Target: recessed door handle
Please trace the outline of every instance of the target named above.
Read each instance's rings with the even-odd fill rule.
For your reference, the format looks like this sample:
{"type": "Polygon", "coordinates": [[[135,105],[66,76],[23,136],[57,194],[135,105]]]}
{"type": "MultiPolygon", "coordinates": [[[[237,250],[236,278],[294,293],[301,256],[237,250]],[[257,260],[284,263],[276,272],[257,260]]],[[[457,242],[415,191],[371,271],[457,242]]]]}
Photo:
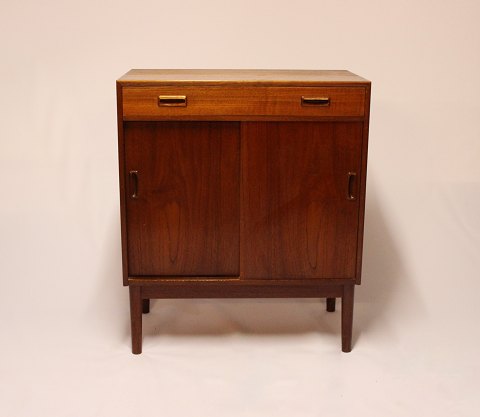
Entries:
{"type": "Polygon", "coordinates": [[[187,97],[184,95],[160,95],[158,98],[158,106],[182,107],[186,107],[187,105],[187,97]]]}
{"type": "Polygon", "coordinates": [[[301,99],[301,105],[304,106],[310,106],[325,107],[330,105],[330,98],[328,97],[310,97],[302,96],[301,99]]]}
{"type": "Polygon", "coordinates": [[[350,200],[356,200],[356,197],[354,193],[357,174],[356,172],[350,172],[348,173],[347,190],[347,199],[350,200]]]}
{"type": "Polygon", "coordinates": [[[129,172],[130,189],[131,191],[130,198],[134,199],[138,198],[138,171],[134,170],[133,170],[129,172]]]}

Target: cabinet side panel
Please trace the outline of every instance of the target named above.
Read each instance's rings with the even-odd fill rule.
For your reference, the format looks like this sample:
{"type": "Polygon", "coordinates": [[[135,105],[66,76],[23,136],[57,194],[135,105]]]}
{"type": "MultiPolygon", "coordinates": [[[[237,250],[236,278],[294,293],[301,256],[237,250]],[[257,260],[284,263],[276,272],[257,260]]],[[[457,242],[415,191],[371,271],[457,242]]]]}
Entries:
{"type": "Polygon", "coordinates": [[[259,122],[255,123],[245,123],[242,129],[242,266],[242,277],[254,279],[355,278],[358,230],[359,188],[358,178],[361,168],[362,123],[356,122],[259,122]],[[358,176],[349,179],[349,174],[354,172],[358,176]],[[348,200],[349,192],[356,198],[348,200]]]}
{"type": "Polygon", "coordinates": [[[367,166],[368,152],[369,126],[370,105],[371,88],[369,85],[366,89],[365,102],[365,120],[363,124],[362,151],[362,167],[360,179],[360,195],[359,218],[358,239],[357,260],[356,285],[361,283],[362,266],[364,233],[364,219],[365,215],[366,193],[367,166]]]}
{"type": "Polygon", "coordinates": [[[117,116],[118,138],[119,187],[120,201],[121,238],[122,264],[123,286],[128,286],[128,268],[127,245],[127,228],[126,217],[125,194],[125,158],[124,135],[123,127],[122,86],[117,82],[116,86],[117,98],[117,116]]]}
{"type": "Polygon", "coordinates": [[[239,124],[222,122],[126,122],[124,126],[126,145],[126,172],[133,172],[128,179],[128,191],[127,206],[129,275],[145,276],[239,276],[239,124]]]}

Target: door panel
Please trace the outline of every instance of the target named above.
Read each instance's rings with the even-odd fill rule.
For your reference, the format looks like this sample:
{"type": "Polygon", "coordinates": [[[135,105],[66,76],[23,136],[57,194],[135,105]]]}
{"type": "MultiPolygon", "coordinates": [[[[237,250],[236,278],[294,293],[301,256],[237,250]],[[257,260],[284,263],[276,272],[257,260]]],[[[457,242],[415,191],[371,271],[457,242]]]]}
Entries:
{"type": "Polygon", "coordinates": [[[241,253],[241,269],[243,278],[275,279],[290,278],[353,278],[355,274],[359,201],[347,199],[349,192],[358,197],[361,161],[362,123],[336,122],[253,122],[242,124],[241,253]],[[349,180],[349,173],[357,173],[357,178],[353,177],[349,180]]]}
{"type": "Polygon", "coordinates": [[[216,276],[238,276],[239,272],[239,124],[232,122],[127,122],[124,127],[125,139],[127,198],[127,231],[129,276],[151,275],[216,276]],[[132,170],[138,173],[129,175],[132,170]]]}

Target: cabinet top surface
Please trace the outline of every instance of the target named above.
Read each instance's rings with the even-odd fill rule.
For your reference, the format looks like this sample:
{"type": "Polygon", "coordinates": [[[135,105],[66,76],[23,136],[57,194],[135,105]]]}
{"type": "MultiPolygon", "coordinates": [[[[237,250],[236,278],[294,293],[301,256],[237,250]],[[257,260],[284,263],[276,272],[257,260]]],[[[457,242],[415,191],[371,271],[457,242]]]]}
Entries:
{"type": "Polygon", "coordinates": [[[346,70],[288,70],[216,69],[132,69],[118,79],[118,83],[125,86],[132,85],[150,85],[159,84],[166,85],[170,84],[231,85],[235,85],[294,86],[337,85],[353,85],[362,86],[369,85],[371,82],[346,70]]]}

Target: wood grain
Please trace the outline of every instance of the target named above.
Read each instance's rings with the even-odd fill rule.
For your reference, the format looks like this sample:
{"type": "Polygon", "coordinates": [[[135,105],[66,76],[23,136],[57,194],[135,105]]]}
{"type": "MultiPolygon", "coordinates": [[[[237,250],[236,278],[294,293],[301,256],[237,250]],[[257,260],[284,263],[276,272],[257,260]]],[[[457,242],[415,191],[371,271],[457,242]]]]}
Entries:
{"type": "Polygon", "coordinates": [[[335,298],[342,298],[342,351],[351,351],[354,295],[354,283],[360,284],[361,275],[371,82],[347,71],[275,70],[148,70],[130,70],[117,81],[117,111],[122,237],[123,282],[130,287],[132,351],[139,354],[142,349],[142,312],[148,312],[150,298],[327,297],[327,311],[335,311],[335,298]],[[159,95],[187,95],[187,107],[165,107],[157,105],[159,95]],[[302,96],[331,98],[327,107],[300,105],[302,96]],[[348,175],[352,172],[356,174],[349,187],[348,175]],[[137,171],[136,177],[129,177],[129,171],[137,171]],[[348,191],[356,197],[348,200],[348,191]]]}
{"type": "Polygon", "coordinates": [[[188,122],[184,123],[164,122],[128,122],[124,127],[126,150],[126,168],[125,175],[134,170],[138,172],[138,198],[131,198],[133,185],[127,188],[128,257],[129,275],[239,275],[239,127],[237,123],[188,122]]]}
{"type": "Polygon", "coordinates": [[[273,70],[251,69],[132,69],[117,81],[124,86],[131,85],[217,85],[225,86],[230,85],[267,86],[314,86],[319,84],[324,85],[368,85],[369,81],[346,70],[273,70]]]}
{"type": "Polygon", "coordinates": [[[317,286],[307,285],[300,286],[294,285],[280,285],[264,283],[261,287],[257,287],[246,284],[227,287],[220,283],[214,282],[208,285],[187,286],[176,284],[162,286],[152,285],[141,287],[143,296],[154,298],[260,298],[292,298],[290,297],[303,298],[341,297],[343,292],[342,286],[336,285],[321,285],[317,286]]]}
{"type": "MultiPolygon", "coordinates": [[[[355,278],[359,200],[347,200],[348,172],[359,172],[361,165],[362,123],[298,123],[294,122],[272,123],[242,123],[242,128],[241,269],[242,277],[270,279],[275,278],[355,278]]],[[[358,183],[354,182],[354,194],[358,197],[358,183]]]]}
{"type": "Polygon", "coordinates": [[[118,152],[119,174],[120,213],[121,231],[122,268],[123,285],[128,286],[128,270],[127,237],[126,201],[125,200],[125,152],[123,126],[123,110],[122,87],[118,82],[116,83],[117,103],[117,118],[118,140],[118,152]]]}
{"type": "Polygon", "coordinates": [[[128,278],[129,285],[138,285],[143,287],[150,286],[162,286],[166,287],[172,285],[185,287],[186,291],[195,287],[195,286],[210,285],[214,283],[221,285],[225,288],[225,294],[230,290],[226,287],[243,286],[247,286],[256,287],[259,296],[261,295],[263,286],[269,285],[286,286],[304,286],[313,287],[329,285],[334,285],[339,286],[352,284],[352,279],[348,278],[332,278],[326,279],[322,278],[288,279],[272,279],[268,280],[260,279],[248,279],[236,277],[214,276],[186,276],[182,277],[174,276],[135,276],[128,278]]]}
{"type": "Polygon", "coordinates": [[[363,123],[362,142],[362,162],[359,180],[360,184],[359,199],[359,217],[358,226],[357,249],[357,253],[356,280],[356,284],[361,285],[363,248],[364,234],[365,203],[366,197],[367,164],[368,153],[369,133],[370,103],[371,87],[367,85],[365,99],[365,119],[363,123]]]}
{"type": "Polygon", "coordinates": [[[294,117],[298,118],[309,117],[363,117],[365,101],[365,87],[359,87],[227,87],[211,86],[207,87],[191,86],[160,86],[158,87],[127,87],[123,89],[123,114],[124,120],[145,120],[180,119],[234,116],[239,118],[248,117],[294,117]],[[158,99],[159,95],[183,95],[187,97],[187,105],[183,107],[158,106],[158,99]],[[325,106],[302,106],[301,101],[302,96],[309,97],[328,97],[331,105],[325,106]]]}

